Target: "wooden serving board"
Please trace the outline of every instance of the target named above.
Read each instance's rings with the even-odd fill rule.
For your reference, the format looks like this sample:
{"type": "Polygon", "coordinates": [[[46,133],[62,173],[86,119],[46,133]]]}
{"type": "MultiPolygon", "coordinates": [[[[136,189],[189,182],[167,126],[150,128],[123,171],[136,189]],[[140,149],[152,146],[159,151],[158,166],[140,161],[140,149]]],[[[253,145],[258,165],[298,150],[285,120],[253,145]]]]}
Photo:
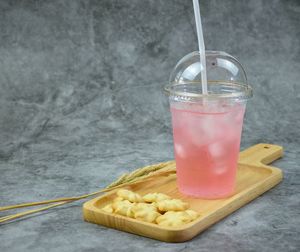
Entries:
{"type": "MultiPolygon", "coordinates": [[[[157,177],[136,183],[125,187],[128,189],[143,195],[150,192],[160,192],[165,193],[173,198],[179,198],[190,204],[190,208],[198,212],[201,215],[194,221],[177,228],[166,228],[158,225],[140,221],[119,215],[107,213],[100,209],[113,200],[116,196],[116,191],[110,192],[84,203],[83,208],[83,212],[84,220],[116,229],[168,242],[181,242],[189,240],[212,225],[254,199],[279,183],[282,179],[282,172],[280,169],[266,165],[283,156],[283,148],[277,145],[263,144],[258,144],[247,149],[241,152],[239,156],[237,179],[236,190],[234,195],[225,199],[209,200],[194,198],[185,196],[179,193],[176,186],[176,175],[162,176],[157,177]]],[[[175,167],[175,162],[171,164],[175,167]]]]}

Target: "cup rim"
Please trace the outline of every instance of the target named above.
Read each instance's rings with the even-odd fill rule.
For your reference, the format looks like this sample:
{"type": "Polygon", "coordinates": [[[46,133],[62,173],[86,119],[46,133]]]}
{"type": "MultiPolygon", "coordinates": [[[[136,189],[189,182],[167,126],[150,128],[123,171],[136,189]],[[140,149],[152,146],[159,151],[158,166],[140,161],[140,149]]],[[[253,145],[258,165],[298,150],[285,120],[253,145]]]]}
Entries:
{"type": "Polygon", "coordinates": [[[167,84],[164,88],[165,93],[169,96],[175,96],[180,97],[184,100],[189,100],[204,99],[202,98],[209,99],[242,99],[246,100],[252,97],[253,95],[253,90],[251,86],[250,85],[246,85],[242,83],[237,82],[219,81],[215,80],[213,81],[208,81],[208,85],[224,85],[232,87],[237,89],[238,91],[237,92],[225,93],[213,93],[209,92],[208,94],[198,93],[194,93],[183,91],[179,91],[178,88],[183,86],[192,85],[196,85],[200,86],[202,85],[198,82],[194,81],[188,81],[174,82],[167,84]]]}

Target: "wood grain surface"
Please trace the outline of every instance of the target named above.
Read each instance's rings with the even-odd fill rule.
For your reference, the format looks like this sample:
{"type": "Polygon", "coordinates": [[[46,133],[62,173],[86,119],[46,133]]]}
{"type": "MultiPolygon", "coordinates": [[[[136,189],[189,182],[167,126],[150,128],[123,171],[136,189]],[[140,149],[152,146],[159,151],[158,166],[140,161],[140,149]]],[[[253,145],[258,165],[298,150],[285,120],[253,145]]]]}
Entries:
{"type": "Polygon", "coordinates": [[[282,172],[280,169],[266,165],[283,156],[283,148],[277,145],[265,144],[258,144],[241,152],[239,156],[239,162],[237,176],[236,189],[234,194],[229,198],[209,200],[189,197],[181,194],[177,189],[176,182],[176,174],[169,174],[159,176],[152,179],[140,182],[126,187],[128,189],[143,195],[150,192],[160,192],[165,193],[174,198],[182,199],[190,204],[190,208],[198,212],[201,215],[194,221],[177,228],[167,228],[114,214],[107,213],[101,210],[102,207],[111,202],[115,196],[115,191],[113,191],[84,203],[83,208],[83,216],[85,221],[128,232],[167,242],[183,242],[191,239],[212,225],[278,184],[282,179],[282,172]]]}

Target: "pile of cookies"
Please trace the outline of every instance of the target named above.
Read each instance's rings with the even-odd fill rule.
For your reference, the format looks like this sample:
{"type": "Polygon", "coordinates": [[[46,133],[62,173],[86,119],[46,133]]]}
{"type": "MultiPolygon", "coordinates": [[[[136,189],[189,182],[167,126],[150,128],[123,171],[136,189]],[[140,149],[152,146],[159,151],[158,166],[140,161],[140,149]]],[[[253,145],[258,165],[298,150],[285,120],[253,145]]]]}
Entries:
{"type": "Polygon", "coordinates": [[[124,189],[117,190],[117,197],[109,204],[102,208],[103,211],[107,212],[121,215],[136,219],[138,220],[156,224],[167,227],[178,227],[194,220],[199,216],[198,213],[192,210],[188,209],[189,207],[188,203],[184,202],[179,199],[173,199],[166,194],[158,193],[149,193],[143,196],[128,190],[124,189]]]}

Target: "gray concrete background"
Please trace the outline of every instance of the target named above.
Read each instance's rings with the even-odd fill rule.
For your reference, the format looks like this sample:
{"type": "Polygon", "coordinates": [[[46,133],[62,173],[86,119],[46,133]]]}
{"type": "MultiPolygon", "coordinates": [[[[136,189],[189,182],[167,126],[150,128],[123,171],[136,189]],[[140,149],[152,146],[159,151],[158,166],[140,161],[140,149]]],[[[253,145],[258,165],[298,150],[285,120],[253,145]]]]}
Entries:
{"type": "MultiPolygon", "coordinates": [[[[167,99],[163,94],[162,89],[173,66],[182,56],[197,49],[191,0],[163,0],[37,1],[18,1],[0,0],[0,204],[4,205],[74,195],[98,190],[123,173],[147,164],[173,159],[171,130],[167,99]]],[[[248,105],[242,141],[242,149],[260,142],[279,144],[285,147],[285,157],[274,164],[284,170],[285,179],[280,185],[230,216],[192,240],[182,244],[169,244],[82,222],[81,203],[46,212],[40,215],[0,226],[0,251],[218,251],[299,251],[300,217],[299,160],[300,132],[300,2],[296,0],[268,1],[257,0],[227,1],[201,1],[205,40],[207,49],[223,50],[237,57],[243,64],[248,74],[248,79],[255,89],[254,97],[248,105]]]]}

